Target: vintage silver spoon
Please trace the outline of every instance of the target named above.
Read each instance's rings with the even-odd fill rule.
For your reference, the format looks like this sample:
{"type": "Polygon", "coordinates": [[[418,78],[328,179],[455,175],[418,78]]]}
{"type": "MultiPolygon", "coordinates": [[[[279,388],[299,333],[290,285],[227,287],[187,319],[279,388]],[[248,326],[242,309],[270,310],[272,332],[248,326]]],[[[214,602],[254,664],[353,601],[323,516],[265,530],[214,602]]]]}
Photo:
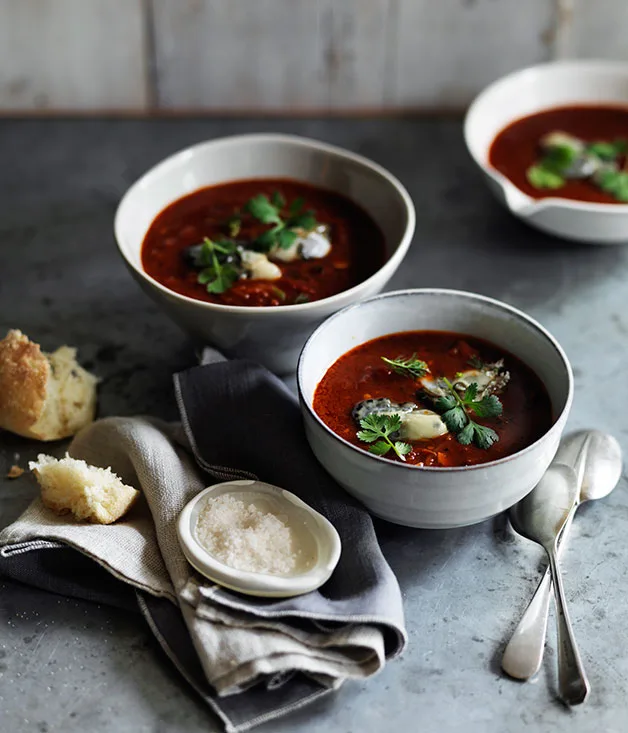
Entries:
{"type": "MultiPolygon", "coordinates": [[[[615,438],[608,434],[595,430],[575,432],[565,436],[561,442],[555,461],[573,467],[578,480],[579,490],[578,505],[607,496],[616,486],[622,474],[622,458],[621,449],[615,438]]],[[[532,599],[505,650],[502,660],[502,668],[511,677],[522,680],[528,680],[540,670],[544,651],[551,592],[551,574],[548,566],[532,599]]],[[[571,523],[568,524],[560,535],[558,547],[559,559],[565,546],[571,523]]]]}
{"type": "Polygon", "coordinates": [[[568,706],[583,703],[589,693],[589,686],[578,651],[569,619],[563,585],[557,558],[557,547],[558,537],[576,509],[579,490],[576,473],[571,467],[560,464],[552,464],[535,488],[510,510],[511,523],[517,532],[541,545],[547,552],[552,579],[557,613],[559,686],[559,696],[568,706]]]}

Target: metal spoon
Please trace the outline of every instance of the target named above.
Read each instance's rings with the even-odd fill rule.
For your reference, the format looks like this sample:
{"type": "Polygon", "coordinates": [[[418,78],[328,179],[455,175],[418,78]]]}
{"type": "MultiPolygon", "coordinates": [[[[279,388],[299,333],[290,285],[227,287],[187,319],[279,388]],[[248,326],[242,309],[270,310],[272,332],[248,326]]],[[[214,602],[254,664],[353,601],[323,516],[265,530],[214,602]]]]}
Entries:
{"type": "MultiPolygon", "coordinates": [[[[580,489],[578,505],[607,496],[616,486],[621,476],[622,468],[621,448],[615,438],[608,434],[594,430],[574,432],[564,437],[554,462],[574,467],[580,489]]],[[[551,575],[548,566],[532,599],[505,650],[502,660],[502,668],[509,676],[522,680],[528,680],[538,672],[543,658],[552,586],[551,575]]],[[[559,559],[565,546],[571,523],[569,523],[560,535],[558,547],[559,559]]]]}
{"type": "Polygon", "coordinates": [[[558,537],[576,509],[579,490],[576,473],[571,467],[553,463],[532,492],[510,509],[511,524],[519,533],[543,546],[547,553],[552,577],[557,614],[559,685],[559,696],[568,706],[583,703],[589,693],[589,685],[584,671],[567,612],[565,595],[557,557],[557,547],[558,537]]]}

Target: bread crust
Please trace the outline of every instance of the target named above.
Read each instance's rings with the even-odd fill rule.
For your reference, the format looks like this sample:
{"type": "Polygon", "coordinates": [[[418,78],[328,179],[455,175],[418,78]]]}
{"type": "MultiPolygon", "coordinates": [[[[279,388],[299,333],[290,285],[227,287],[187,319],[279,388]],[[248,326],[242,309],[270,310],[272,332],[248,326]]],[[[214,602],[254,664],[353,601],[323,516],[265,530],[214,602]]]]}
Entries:
{"type": "Polygon", "coordinates": [[[26,437],[41,438],[30,429],[35,425],[42,415],[46,398],[47,385],[51,370],[49,362],[38,344],[31,342],[20,330],[10,330],[7,335],[0,343],[0,427],[26,437]]]}

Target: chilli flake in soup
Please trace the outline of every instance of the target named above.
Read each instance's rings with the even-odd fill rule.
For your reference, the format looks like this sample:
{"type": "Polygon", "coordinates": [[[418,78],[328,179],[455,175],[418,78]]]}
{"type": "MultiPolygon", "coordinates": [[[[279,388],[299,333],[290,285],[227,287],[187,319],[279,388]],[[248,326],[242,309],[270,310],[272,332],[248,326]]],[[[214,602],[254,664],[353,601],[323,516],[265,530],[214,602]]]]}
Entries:
{"type": "Polygon", "coordinates": [[[385,244],[383,234],[371,216],[351,200],[340,194],[297,181],[280,179],[253,179],[227,183],[201,189],[174,202],[158,215],[149,228],[142,245],[142,265],[148,274],[171,290],[196,299],[225,305],[258,306],[292,305],[318,300],[351,288],[374,274],[385,262],[385,244]]]}
{"type": "Polygon", "coordinates": [[[591,202],[613,204],[628,203],[628,107],[599,106],[573,106],[548,109],[515,121],[498,134],[492,144],[489,153],[489,163],[530,197],[539,198],[551,196],[591,202]]]}
{"type": "Polygon", "coordinates": [[[360,345],[342,356],[330,367],[317,387],[313,404],[315,412],[335,433],[354,445],[379,456],[420,466],[447,467],[481,464],[516,453],[539,439],[552,425],[551,403],[545,387],[533,371],[514,355],[484,340],[450,332],[418,331],[388,335],[360,345]]]}

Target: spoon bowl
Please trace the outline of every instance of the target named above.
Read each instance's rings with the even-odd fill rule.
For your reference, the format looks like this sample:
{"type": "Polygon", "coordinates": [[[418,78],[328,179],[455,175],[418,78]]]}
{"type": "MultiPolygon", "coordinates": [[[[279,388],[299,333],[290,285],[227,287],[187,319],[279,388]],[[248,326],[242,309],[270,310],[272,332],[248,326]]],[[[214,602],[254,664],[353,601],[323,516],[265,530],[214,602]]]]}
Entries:
{"type": "Polygon", "coordinates": [[[562,464],[552,464],[535,488],[511,509],[510,516],[511,522],[518,533],[541,545],[548,551],[555,546],[556,541],[577,501],[578,495],[577,477],[573,468],[562,464]]]}
{"type": "Polygon", "coordinates": [[[573,467],[578,474],[579,492],[579,503],[600,499],[609,495],[619,482],[622,472],[622,451],[618,442],[612,435],[596,430],[583,430],[566,435],[561,442],[554,461],[573,467]]]}

